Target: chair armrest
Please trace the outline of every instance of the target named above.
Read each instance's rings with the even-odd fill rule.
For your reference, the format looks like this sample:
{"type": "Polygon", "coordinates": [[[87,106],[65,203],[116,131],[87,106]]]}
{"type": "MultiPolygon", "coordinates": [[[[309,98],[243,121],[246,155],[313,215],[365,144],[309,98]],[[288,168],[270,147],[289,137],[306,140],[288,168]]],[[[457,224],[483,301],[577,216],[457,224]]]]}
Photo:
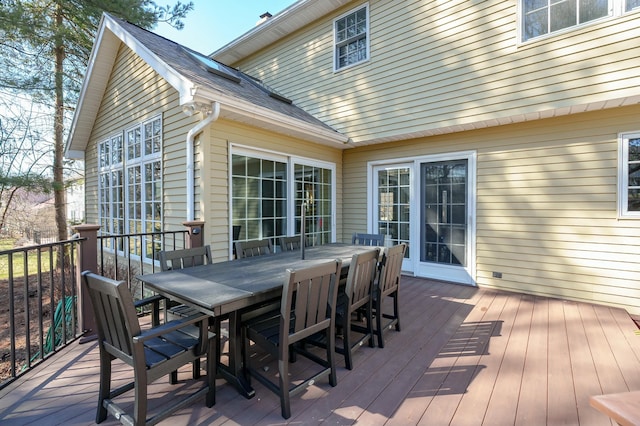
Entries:
{"type": "Polygon", "coordinates": [[[160,301],[165,300],[165,297],[161,295],[154,295],[134,302],[134,306],[137,308],[145,306],[149,304],[159,304],[160,301]]]}
{"type": "Polygon", "coordinates": [[[160,302],[166,299],[164,296],[158,295],[154,295],[134,302],[134,306],[136,309],[152,304],[152,324],[155,328],[160,322],[160,302]]]}
{"type": "Polygon", "coordinates": [[[140,335],[132,337],[135,344],[143,343],[151,339],[199,322],[200,324],[200,341],[207,340],[202,338],[208,333],[208,326],[209,316],[205,314],[200,314],[171,321],[150,329],[142,331],[140,335]]]}

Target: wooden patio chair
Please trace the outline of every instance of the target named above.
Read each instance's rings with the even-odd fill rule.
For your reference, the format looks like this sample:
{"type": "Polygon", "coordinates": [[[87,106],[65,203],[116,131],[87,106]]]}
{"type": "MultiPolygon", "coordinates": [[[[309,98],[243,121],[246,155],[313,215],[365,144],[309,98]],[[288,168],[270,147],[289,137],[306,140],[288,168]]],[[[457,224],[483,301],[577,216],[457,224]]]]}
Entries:
{"type": "Polygon", "coordinates": [[[346,368],[351,370],[353,366],[352,358],[354,351],[367,341],[370,347],[374,346],[372,311],[373,293],[378,266],[380,249],[376,248],[362,253],[353,255],[347,277],[346,286],[343,292],[339,290],[336,314],[336,326],[342,330],[343,336],[343,347],[336,347],[336,351],[344,355],[346,368]],[[363,325],[352,322],[352,316],[357,312],[359,320],[364,320],[365,324],[363,325]],[[351,330],[363,335],[359,338],[352,342],[351,330]]]}
{"type": "Polygon", "coordinates": [[[273,315],[265,314],[242,324],[244,364],[247,374],[247,381],[254,377],[280,397],[282,416],[286,419],[291,416],[290,397],[302,391],[319,379],[328,376],[331,386],[337,386],[334,355],[335,343],[334,328],[338,278],[341,270],[341,261],[337,260],[306,268],[295,270],[288,269],[284,284],[280,308],[273,315]],[[270,379],[260,369],[251,367],[248,347],[251,341],[278,360],[278,383],[270,379]],[[318,372],[313,369],[311,376],[292,386],[292,379],[289,373],[290,351],[294,351],[320,365],[322,369],[318,372]],[[294,344],[316,333],[323,333],[327,340],[326,359],[309,352],[294,344]]]}
{"type": "MultiPolygon", "coordinates": [[[[212,256],[209,244],[204,246],[170,251],[163,250],[159,252],[159,260],[161,271],[177,270],[195,266],[204,265],[212,263],[212,256]]],[[[190,316],[203,314],[193,307],[166,300],[165,302],[166,310],[166,314],[165,318],[169,321],[190,316]]],[[[200,359],[196,359],[193,365],[193,379],[199,378],[200,366],[200,359]]],[[[172,384],[177,381],[177,373],[173,373],[171,377],[172,384]]],[[[195,334],[198,331],[191,327],[187,330],[195,334]]],[[[220,336],[220,328],[217,324],[216,329],[217,336],[220,336]]]]}
{"type": "Polygon", "coordinates": [[[302,247],[300,243],[301,239],[300,236],[290,236],[286,237],[279,237],[279,245],[282,252],[298,250],[302,247]]]}
{"type": "Polygon", "coordinates": [[[382,247],[384,244],[384,235],[382,234],[353,233],[352,238],[352,244],[357,245],[375,246],[382,247]]]}
{"type": "Polygon", "coordinates": [[[273,247],[271,241],[268,239],[261,240],[239,241],[236,244],[236,255],[238,259],[269,254],[273,254],[273,247]]]}
{"type": "Polygon", "coordinates": [[[115,281],[87,271],[82,274],[90,296],[96,318],[100,356],[100,387],[96,423],[102,423],[110,413],[123,424],[132,425],[156,424],[177,410],[206,395],[206,407],[212,407],[215,403],[215,384],[216,360],[214,335],[208,332],[208,316],[202,314],[163,324],[154,328],[142,330],[139,324],[135,305],[126,283],[122,281],[115,281]],[[193,393],[174,401],[161,409],[159,413],[147,420],[147,385],[202,356],[207,353],[207,379],[205,385],[193,393]],[[115,359],[119,359],[133,368],[133,381],[111,391],[111,364],[115,359]],[[126,412],[112,400],[130,389],[134,390],[134,408],[132,414],[126,412]],[[183,327],[198,325],[200,332],[199,338],[195,338],[183,332],[183,327]]]}
{"type": "Polygon", "coordinates": [[[401,277],[402,262],[404,258],[407,246],[404,243],[385,249],[380,264],[380,271],[373,295],[373,314],[376,322],[375,333],[377,335],[378,345],[380,348],[384,348],[383,332],[388,329],[394,326],[397,331],[400,331],[399,294],[399,289],[401,277]],[[382,308],[386,297],[391,297],[393,300],[393,313],[384,313],[382,308]]]}
{"type": "MultiPolygon", "coordinates": [[[[161,271],[177,270],[200,265],[204,265],[212,263],[212,255],[209,244],[204,246],[170,251],[159,251],[159,260],[161,271]]],[[[190,316],[199,313],[196,309],[183,304],[174,304],[169,304],[167,310],[168,318],[173,319],[190,316]]]]}

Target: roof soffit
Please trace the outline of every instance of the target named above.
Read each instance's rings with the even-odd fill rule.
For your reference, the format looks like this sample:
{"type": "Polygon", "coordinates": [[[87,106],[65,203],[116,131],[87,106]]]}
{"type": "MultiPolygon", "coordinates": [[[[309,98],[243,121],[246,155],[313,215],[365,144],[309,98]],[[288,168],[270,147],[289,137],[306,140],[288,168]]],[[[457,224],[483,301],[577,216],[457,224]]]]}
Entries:
{"type": "Polygon", "coordinates": [[[299,0],[284,10],[260,24],[216,51],[210,54],[211,57],[223,63],[232,64],[270,45],[341,7],[351,2],[353,0],[299,0]]]}

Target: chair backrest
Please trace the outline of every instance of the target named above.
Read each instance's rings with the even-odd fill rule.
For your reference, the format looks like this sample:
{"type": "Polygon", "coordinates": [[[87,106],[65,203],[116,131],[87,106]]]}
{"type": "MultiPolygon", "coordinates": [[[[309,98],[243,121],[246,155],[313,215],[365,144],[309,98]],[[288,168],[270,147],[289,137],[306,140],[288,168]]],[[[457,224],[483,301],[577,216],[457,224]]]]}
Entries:
{"type": "Polygon", "coordinates": [[[284,283],[281,305],[280,333],[281,339],[279,347],[283,348],[302,339],[334,325],[338,283],[341,269],[341,260],[337,260],[306,268],[295,270],[288,269],[284,283]]]}
{"type": "Polygon", "coordinates": [[[371,246],[377,246],[382,247],[384,244],[384,235],[380,234],[353,233],[352,238],[352,244],[371,246]]]}
{"type": "Polygon", "coordinates": [[[133,337],[140,335],[141,331],[132,297],[125,281],[117,281],[89,272],[84,272],[83,275],[94,311],[99,339],[99,344],[110,354],[131,364],[133,355],[133,337]]]}
{"type": "Polygon", "coordinates": [[[279,237],[279,244],[281,251],[285,252],[286,251],[291,251],[300,249],[301,245],[300,243],[301,239],[300,236],[291,236],[287,237],[279,237]]]}
{"type": "Polygon", "coordinates": [[[382,257],[380,264],[380,271],[378,283],[378,288],[381,295],[385,295],[394,291],[398,288],[400,281],[402,264],[407,246],[403,243],[386,249],[382,257]]]}
{"type": "Polygon", "coordinates": [[[200,265],[212,263],[212,257],[210,247],[209,245],[199,247],[169,251],[159,251],[159,258],[160,266],[162,271],[181,269],[200,265]]]}
{"type": "Polygon", "coordinates": [[[350,311],[354,310],[364,305],[371,300],[371,297],[378,267],[380,250],[379,247],[359,254],[354,254],[352,258],[347,277],[345,292],[349,300],[350,307],[350,311]]]}
{"type": "Polygon", "coordinates": [[[237,258],[241,259],[242,258],[251,257],[269,254],[273,254],[273,249],[271,241],[268,239],[260,240],[242,241],[236,242],[236,254],[237,258]]]}

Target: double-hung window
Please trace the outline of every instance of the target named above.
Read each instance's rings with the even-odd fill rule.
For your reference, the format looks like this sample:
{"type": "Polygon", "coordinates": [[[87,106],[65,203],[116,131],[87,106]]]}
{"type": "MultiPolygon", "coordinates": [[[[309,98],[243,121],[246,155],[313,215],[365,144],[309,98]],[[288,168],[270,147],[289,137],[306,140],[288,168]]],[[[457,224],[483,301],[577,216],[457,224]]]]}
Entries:
{"type": "Polygon", "coordinates": [[[619,139],[619,165],[618,204],[619,216],[624,217],[633,217],[640,218],[640,133],[622,134],[619,139]]]}
{"type": "Polygon", "coordinates": [[[260,239],[271,239],[273,245],[278,246],[278,238],[289,235],[300,235],[302,211],[304,205],[305,225],[305,233],[308,244],[312,245],[328,243],[334,240],[335,194],[335,164],[237,147],[233,147],[231,162],[231,214],[233,226],[239,230],[236,242],[260,239]]]}
{"type": "MultiPolygon", "coordinates": [[[[145,234],[162,231],[162,170],[161,166],[162,122],[159,116],[128,129],[122,133],[111,137],[98,145],[99,183],[99,218],[102,235],[145,234]]],[[[160,237],[135,236],[130,239],[131,244],[128,248],[132,254],[151,261],[154,252],[160,251],[160,237]]],[[[103,240],[107,248],[121,251],[125,247],[115,247],[113,241],[103,240]]]]}
{"type": "Polygon", "coordinates": [[[368,4],[350,12],[338,18],[334,21],[334,70],[339,70],[364,61],[369,60],[369,21],[368,4]]]}

